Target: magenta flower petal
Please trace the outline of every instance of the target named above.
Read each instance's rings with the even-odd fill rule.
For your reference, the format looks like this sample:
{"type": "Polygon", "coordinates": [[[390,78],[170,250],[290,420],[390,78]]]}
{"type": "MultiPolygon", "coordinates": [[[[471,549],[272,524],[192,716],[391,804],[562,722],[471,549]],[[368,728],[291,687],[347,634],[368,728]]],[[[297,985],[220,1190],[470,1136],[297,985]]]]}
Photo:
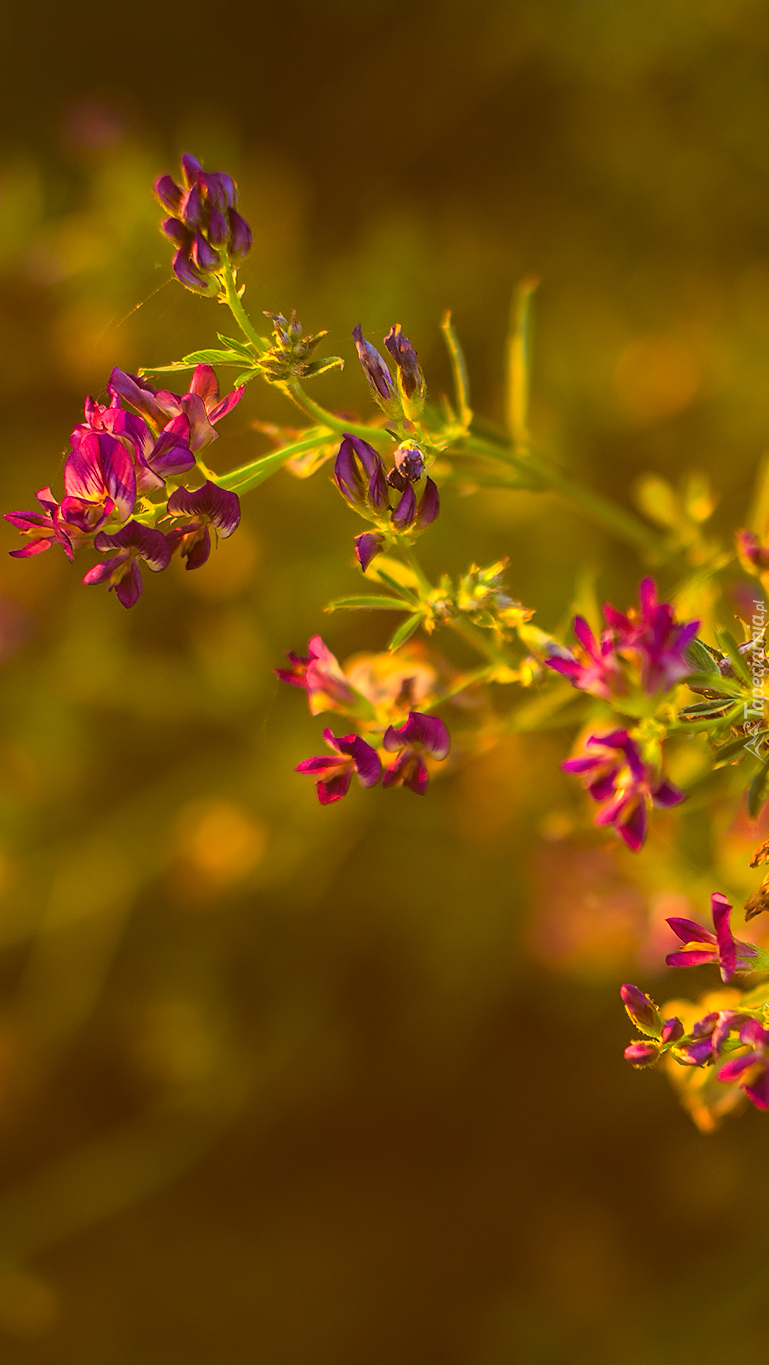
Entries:
{"type": "Polygon", "coordinates": [[[699,941],[715,945],[716,941],[715,935],[697,923],[688,919],[677,917],[669,917],[666,922],[681,941],[686,942],[699,941]]]}
{"type": "Polygon", "coordinates": [[[681,950],[667,955],[665,961],[668,966],[675,967],[687,967],[703,965],[711,963],[715,960],[715,952],[711,949],[692,949],[687,951],[681,950]]]}
{"type": "Polygon", "coordinates": [[[178,213],[183,197],[183,191],[174,181],[170,175],[163,175],[156,180],[153,192],[163,207],[173,214],[178,213]]]}

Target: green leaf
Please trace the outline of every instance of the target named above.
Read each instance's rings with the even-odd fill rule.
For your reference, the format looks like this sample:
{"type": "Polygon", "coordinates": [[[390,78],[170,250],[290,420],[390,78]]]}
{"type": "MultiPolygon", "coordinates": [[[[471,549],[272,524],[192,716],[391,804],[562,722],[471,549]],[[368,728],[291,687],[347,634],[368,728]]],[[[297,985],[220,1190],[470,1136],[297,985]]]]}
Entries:
{"type": "Polygon", "coordinates": [[[685,651],[686,660],[697,674],[718,674],[717,660],[705,644],[695,637],[685,651]]]}
{"type": "Polygon", "coordinates": [[[310,378],[315,377],[335,368],[343,369],[345,363],[342,357],[333,356],[316,360],[308,363],[303,377],[310,378]]]}
{"type": "Polygon", "coordinates": [[[249,383],[254,379],[259,376],[262,372],[261,368],[255,368],[242,373],[235,378],[233,382],[233,387],[235,388],[243,386],[249,383]]]}
{"type": "Polygon", "coordinates": [[[735,758],[745,750],[745,747],[750,740],[751,736],[743,736],[716,749],[714,753],[714,762],[720,765],[721,763],[735,758]]]}
{"type": "Polygon", "coordinates": [[[405,620],[396,630],[390,640],[388,646],[389,651],[393,651],[408,640],[418,629],[423,618],[422,612],[413,615],[405,620]]]}
{"type": "Polygon", "coordinates": [[[245,342],[239,339],[228,337],[222,334],[217,334],[219,339],[225,347],[240,354],[245,360],[253,360],[254,357],[252,348],[245,342]]]}
{"type": "Polygon", "coordinates": [[[749,786],[747,807],[749,816],[755,819],[763,804],[766,797],[767,780],[769,779],[769,756],[767,756],[749,786]]]}
{"type": "Polygon", "coordinates": [[[326,608],[327,612],[339,609],[367,609],[409,610],[412,604],[401,598],[371,595],[360,595],[333,600],[326,608]]]}
{"type": "Polygon", "coordinates": [[[738,645],[730,633],[724,629],[717,629],[716,634],[719,645],[728,656],[738,677],[748,686],[752,686],[750,676],[744,658],[740,653],[738,645]]]}
{"type": "MultiPolygon", "coordinates": [[[[243,362],[243,356],[239,351],[211,349],[204,349],[190,353],[183,358],[183,363],[193,367],[199,364],[242,366],[243,362]]],[[[252,363],[256,363],[253,357],[249,357],[252,363]]]]}
{"type": "Polygon", "coordinates": [[[724,710],[728,704],[729,698],[724,698],[721,700],[713,700],[685,707],[680,713],[681,716],[690,717],[714,715],[724,710]]]}

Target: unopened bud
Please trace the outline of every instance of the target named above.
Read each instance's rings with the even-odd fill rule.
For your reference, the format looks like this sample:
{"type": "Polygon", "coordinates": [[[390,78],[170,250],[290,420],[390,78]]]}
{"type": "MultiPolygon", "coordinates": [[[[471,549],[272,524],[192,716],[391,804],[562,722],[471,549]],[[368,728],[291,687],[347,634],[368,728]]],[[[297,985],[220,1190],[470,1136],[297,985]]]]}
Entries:
{"type": "Polygon", "coordinates": [[[652,1065],[657,1061],[660,1054],[659,1044],[649,1041],[632,1043],[624,1049],[624,1059],[637,1069],[652,1065]]]}
{"type": "Polygon", "coordinates": [[[655,1038],[659,1038],[662,1030],[662,1019],[654,1002],[637,987],[631,984],[624,984],[621,988],[621,997],[627,1013],[633,1024],[642,1032],[655,1038]]]}

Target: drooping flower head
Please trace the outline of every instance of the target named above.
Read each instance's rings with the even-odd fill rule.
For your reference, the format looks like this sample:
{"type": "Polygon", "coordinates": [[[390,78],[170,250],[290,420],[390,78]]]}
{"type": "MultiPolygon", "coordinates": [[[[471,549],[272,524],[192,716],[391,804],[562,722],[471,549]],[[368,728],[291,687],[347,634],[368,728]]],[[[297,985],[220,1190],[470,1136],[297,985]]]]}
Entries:
{"type": "Polygon", "coordinates": [[[115,534],[97,533],[94,542],[95,549],[102,551],[117,549],[118,553],[96,565],[84,575],[83,584],[93,584],[107,582],[110,590],[114,590],[122,605],[128,608],[135,604],[142,592],[142,581],[138,561],[143,560],[151,571],[158,572],[166,568],[170,560],[171,552],[166,537],[158,530],[131,520],[115,534]]]}
{"type": "Polygon", "coordinates": [[[178,185],[169,175],[162,176],[155,182],[155,194],[161,205],[173,215],[162,223],[162,230],[177,248],[172,267],[182,284],[195,292],[214,294],[218,293],[218,283],[211,277],[221,270],[225,260],[236,266],[245,258],[251,248],[252,236],[249,226],[236,210],[238,195],[234,180],[224,172],[205,172],[195,157],[185,154],[182,158],[182,186],[178,185]]]}
{"type": "Polygon", "coordinates": [[[731,932],[730,919],[732,907],[724,895],[716,893],[711,896],[711,908],[715,933],[710,932],[697,923],[688,919],[676,917],[668,918],[667,922],[685,947],[667,955],[666,964],[673,967],[686,967],[714,963],[719,966],[722,980],[727,983],[735,973],[756,970],[765,970],[769,968],[769,955],[755,945],[736,940],[731,932]]]}
{"type": "Polygon", "coordinates": [[[622,613],[607,603],[603,610],[607,627],[596,640],[586,620],[579,615],[574,619],[573,628],[582,648],[581,652],[567,656],[554,655],[547,660],[549,666],[568,678],[578,688],[609,701],[622,700],[639,688],[647,697],[668,691],[694,670],[685,653],[700,625],[699,621],[677,622],[671,604],[658,602],[656,584],[648,577],[640,583],[639,606],[622,613]]]}
{"type": "Polygon", "coordinates": [[[645,764],[637,745],[625,729],[603,734],[592,734],[587,737],[580,753],[562,763],[562,768],[581,777],[585,788],[593,798],[601,804],[594,820],[595,825],[612,827],[634,853],[641,848],[646,838],[648,810],[652,805],[666,807],[677,805],[685,799],[685,793],[669,782],[658,778],[653,769],[645,764]]]}
{"type": "Polygon", "coordinates": [[[450,737],[446,726],[440,718],[410,710],[406,723],[400,727],[389,726],[384,735],[382,743],[386,751],[399,754],[397,760],[384,771],[383,786],[404,785],[417,794],[425,794],[429,781],[429,773],[425,760],[426,756],[438,761],[444,760],[448,755],[450,748],[450,737]]]}
{"type": "Polygon", "coordinates": [[[176,489],[168,500],[167,512],[175,517],[188,517],[187,521],[168,532],[167,539],[172,553],[180,545],[182,557],[186,558],[188,570],[202,566],[209,558],[211,546],[210,535],[211,526],[223,538],[228,538],[238,528],[241,513],[239,499],[234,492],[223,489],[208,479],[200,488],[192,491],[182,487],[176,489]]]}
{"type": "Polygon", "coordinates": [[[321,804],[328,804],[343,798],[349,790],[354,772],[363,787],[373,786],[379,781],[382,773],[382,764],[377,752],[358,735],[352,734],[337,738],[327,727],[323,732],[324,741],[335,753],[334,757],[319,756],[305,760],[297,765],[296,771],[309,774],[315,777],[317,794],[321,804]]]}

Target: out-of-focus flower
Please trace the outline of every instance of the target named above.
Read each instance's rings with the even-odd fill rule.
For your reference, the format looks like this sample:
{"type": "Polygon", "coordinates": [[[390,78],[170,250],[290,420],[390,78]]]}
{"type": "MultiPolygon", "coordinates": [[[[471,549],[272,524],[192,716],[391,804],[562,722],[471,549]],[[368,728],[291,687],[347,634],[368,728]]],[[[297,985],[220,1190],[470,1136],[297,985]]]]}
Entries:
{"type": "Polygon", "coordinates": [[[429,781],[429,775],[425,760],[426,755],[438,761],[444,760],[448,755],[450,748],[450,737],[446,726],[440,718],[411,710],[405,724],[398,728],[389,726],[384,735],[382,743],[385,750],[392,753],[399,752],[399,758],[384,771],[383,786],[404,785],[417,794],[425,794],[429,781]]]}
{"type": "Polygon", "coordinates": [[[236,388],[222,399],[214,370],[210,365],[200,364],[194,370],[189,390],[181,396],[166,390],[153,388],[144,378],[126,373],[118,368],[113,369],[108,386],[110,394],[123,399],[159,432],[164,432],[173,420],[183,416],[189,423],[188,439],[191,450],[196,453],[217,438],[216,424],[238,404],[244,393],[244,386],[236,388]]]}
{"type": "Polygon", "coordinates": [[[711,905],[715,934],[693,921],[677,917],[669,917],[667,922],[685,947],[666,956],[666,965],[674,967],[684,967],[715,963],[719,965],[722,980],[727,983],[736,972],[769,970],[769,955],[754,944],[748,944],[734,938],[730,926],[731,906],[726,897],[716,892],[711,898],[711,905]]]}
{"type": "Polygon", "coordinates": [[[135,604],[142,592],[142,578],[137,560],[142,559],[154,573],[166,568],[170,560],[171,552],[166,537],[158,530],[131,520],[115,534],[98,533],[93,543],[98,551],[117,549],[118,553],[93,567],[83,578],[84,585],[107,582],[110,590],[114,590],[122,605],[128,608],[135,604]]]}
{"type": "Polygon", "coordinates": [[[241,512],[239,499],[235,493],[221,488],[208,479],[200,488],[192,491],[182,487],[176,489],[169,498],[167,506],[168,513],[176,517],[187,516],[191,520],[167,533],[167,539],[172,553],[181,545],[181,554],[187,561],[187,570],[202,566],[209,558],[211,546],[210,533],[211,526],[224,538],[231,536],[239,524],[241,512]]]}
{"type": "Polygon", "coordinates": [[[644,763],[637,745],[625,729],[587,736],[581,753],[563,762],[560,766],[566,771],[580,776],[586,789],[595,800],[602,803],[594,819],[596,825],[613,827],[632,851],[637,852],[643,845],[647,832],[647,811],[653,805],[669,808],[685,800],[685,793],[669,782],[657,778],[653,770],[644,763]]]}
{"type": "Polygon", "coordinates": [[[307,691],[311,714],[317,714],[327,710],[346,711],[356,702],[357,694],[346,678],[336,659],[318,635],[309,640],[307,656],[301,656],[292,652],[287,655],[291,665],[290,669],[275,669],[278,678],[292,685],[302,687],[307,691]]]}
{"type": "Polygon", "coordinates": [[[741,1025],[739,1032],[740,1042],[748,1047],[748,1051],[737,1056],[731,1057],[717,1070],[718,1080],[727,1083],[739,1082],[748,1097],[759,1110],[769,1111],[769,1029],[763,1027],[757,1019],[747,1019],[741,1025]]]}
{"type": "Polygon", "coordinates": [[[742,529],[736,536],[736,540],[738,555],[742,566],[746,572],[754,576],[759,576],[769,570],[769,546],[763,545],[756,534],[742,529]]]}
{"type": "Polygon", "coordinates": [[[609,701],[622,700],[638,687],[645,695],[654,695],[669,690],[692,672],[692,665],[686,657],[687,648],[696,635],[700,621],[676,622],[671,604],[658,602],[655,582],[648,577],[641,582],[639,590],[640,606],[623,614],[607,603],[603,609],[607,627],[596,640],[586,620],[580,616],[574,618],[573,629],[582,647],[582,653],[565,657],[554,655],[546,660],[548,665],[568,678],[578,688],[609,701]]]}
{"type": "Polygon", "coordinates": [[[415,420],[421,413],[424,405],[425,391],[425,381],[419,366],[416,353],[409,340],[403,336],[400,323],[396,323],[391,329],[384,343],[397,367],[396,373],[398,386],[406,415],[411,420],[415,420]]]}
{"type": "Polygon", "coordinates": [[[354,772],[363,787],[373,786],[379,781],[382,774],[382,765],[378,753],[358,735],[352,734],[337,738],[328,727],[323,732],[324,739],[329,747],[335,751],[336,757],[319,756],[305,760],[297,765],[296,771],[310,774],[315,777],[317,794],[322,805],[339,800],[348,793],[354,772]]]}
{"type": "Polygon", "coordinates": [[[195,292],[214,294],[218,292],[218,282],[210,277],[221,270],[226,260],[237,266],[246,257],[252,244],[252,235],[249,226],[236,210],[237,188],[232,178],[224,172],[204,172],[195,157],[185,154],[181,160],[183,184],[179,185],[168,175],[161,176],[155,183],[155,194],[162,206],[173,215],[162,223],[162,230],[177,248],[172,268],[183,285],[195,292]]]}

